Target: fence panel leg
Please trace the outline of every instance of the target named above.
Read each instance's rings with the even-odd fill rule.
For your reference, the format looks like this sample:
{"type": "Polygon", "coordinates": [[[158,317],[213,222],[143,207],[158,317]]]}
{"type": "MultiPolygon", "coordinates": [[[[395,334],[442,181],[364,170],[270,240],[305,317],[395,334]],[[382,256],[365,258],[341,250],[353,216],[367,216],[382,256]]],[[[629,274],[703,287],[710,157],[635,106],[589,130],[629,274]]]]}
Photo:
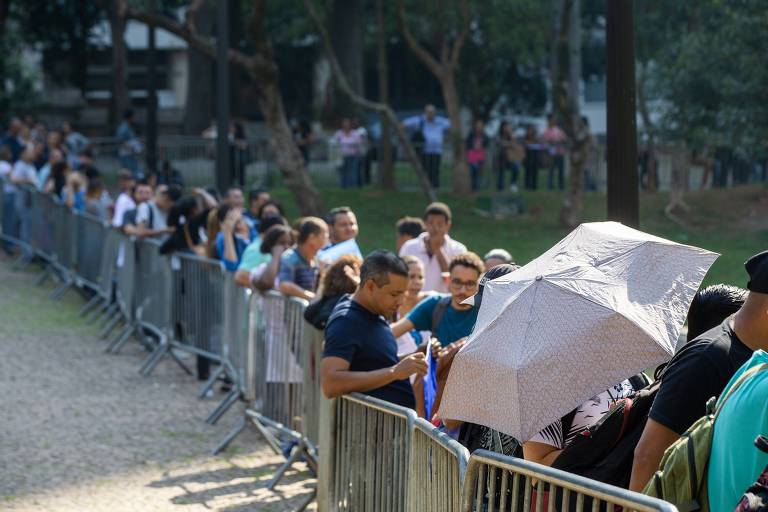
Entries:
{"type": "Polygon", "coordinates": [[[211,425],[215,425],[218,421],[231,407],[237,400],[239,395],[239,391],[236,387],[229,391],[229,392],[219,405],[209,416],[205,422],[211,425]]]}
{"type": "Polygon", "coordinates": [[[105,352],[115,354],[119,353],[119,352],[135,331],[135,326],[129,323],[119,332],[117,337],[112,341],[110,343],[105,350],[105,352]]]}
{"type": "Polygon", "coordinates": [[[122,319],[122,315],[119,311],[115,311],[108,322],[103,326],[99,334],[102,339],[106,339],[122,319]]]}
{"type": "Polygon", "coordinates": [[[212,455],[217,455],[226,449],[229,445],[242,431],[246,427],[248,420],[244,414],[238,421],[234,429],[230,431],[226,437],[216,446],[212,452],[212,455]]]}
{"type": "Polygon", "coordinates": [[[148,377],[165,354],[169,352],[170,345],[165,339],[161,339],[159,344],[155,349],[145,360],[140,369],[141,376],[148,377]]]}
{"type": "Polygon", "coordinates": [[[102,297],[96,294],[80,309],[79,316],[84,318],[91,310],[93,308],[102,300],[102,297]]]}

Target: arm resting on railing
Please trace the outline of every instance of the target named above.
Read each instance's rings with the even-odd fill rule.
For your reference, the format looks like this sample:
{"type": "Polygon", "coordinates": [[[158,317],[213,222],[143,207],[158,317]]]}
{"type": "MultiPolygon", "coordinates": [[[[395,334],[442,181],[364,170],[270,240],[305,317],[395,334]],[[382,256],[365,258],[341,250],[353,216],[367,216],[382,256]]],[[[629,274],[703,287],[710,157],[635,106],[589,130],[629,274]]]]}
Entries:
{"type": "Polygon", "coordinates": [[[372,371],[349,371],[350,363],[341,357],[323,357],[321,365],[321,385],[323,393],[328,399],[355,392],[364,392],[383,387],[395,381],[407,379],[413,374],[423,375],[426,371],[426,361],[423,353],[409,355],[394,366],[372,371]]]}

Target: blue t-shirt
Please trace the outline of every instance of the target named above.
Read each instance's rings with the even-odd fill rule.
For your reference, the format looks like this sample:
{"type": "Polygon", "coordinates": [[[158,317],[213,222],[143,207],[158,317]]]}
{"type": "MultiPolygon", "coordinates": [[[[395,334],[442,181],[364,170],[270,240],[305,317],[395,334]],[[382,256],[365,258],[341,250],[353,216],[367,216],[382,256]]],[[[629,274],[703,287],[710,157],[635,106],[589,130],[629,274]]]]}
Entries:
{"type": "MultiPolygon", "coordinates": [[[[768,370],[764,370],[748,378],[728,399],[716,420],[708,470],[709,509],[713,511],[732,511],[745,490],[753,483],[768,464],[768,454],[758,449],[754,444],[754,440],[760,435],[768,435],[768,370]]],[[[742,374],[750,368],[768,362],[768,354],[759,349],[733,376],[720,396],[721,400],[742,374]]]]}
{"type": "Polygon", "coordinates": [[[305,290],[314,291],[317,283],[318,267],[310,265],[308,261],[304,259],[296,248],[292,248],[285,251],[281,257],[278,279],[281,282],[290,282],[295,284],[305,290]]]}
{"type": "MultiPolygon", "coordinates": [[[[335,306],[326,326],[323,357],[338,357],[350,363],[349,371],[372,371],[395,366],[399,361],[397,354],[397,343],[387,322],[382,316],[372,313],[351,299],[350,295],[344,295],[335,306]]],[[[392,382],[385,386],[366,392],[366,394],[404,407],[415,408],[413,391],[409,379],[392,382]]]]}
{"type": "Polygon", "coordinates": [[[231,272],[236,271],[239,265],[246,248],[248,246],[248,242],[238,236],[234,235],[235,249],[237,259],[236,261],[232,261],[225,258],[224,236],[224,232],[218,232],[216,239],[216,248],[219,259],[223,262],[226,269],[231,272]]]}
{"type": "MultiPolygon", "coordinates": [[[[464,337],[469,336],[476,322],[477,316],[477,308],[473,306],[467,311],[457,311],[450,303],[432,335],[438,339],[443,347],[464,337]]],[[[433,314],[434,309],[440,300],[449,296],[444,294],[429,296],[422,300],[412,311],[407,314],[407,318],[413,323],[416,330],[421,331],[431,331],[433,314]]]]}

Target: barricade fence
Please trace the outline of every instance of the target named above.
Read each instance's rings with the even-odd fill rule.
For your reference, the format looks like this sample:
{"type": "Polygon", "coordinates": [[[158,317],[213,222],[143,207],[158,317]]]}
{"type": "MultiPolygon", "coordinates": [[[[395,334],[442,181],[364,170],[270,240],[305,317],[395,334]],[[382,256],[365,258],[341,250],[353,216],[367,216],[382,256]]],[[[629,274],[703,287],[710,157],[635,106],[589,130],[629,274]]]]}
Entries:
{"type": "MultiPolygon", "coordinates": [[[[318,475],[317,491],[319,511],[489,511],[625,510],[675,512],[675,508],[668,503],[526,461],[480,450],[470,456],[464,447],[408,409],[357,393],[327,401],[321,394],[320,369],[323,335],[302,319],[307,301],[285,297],[274,291],[259,294],[237,287],[220,262],[190,254],[160,255],[158,240],[130,238],[95,217],[76,212],[37,191],[28,191],[28,231],[0,235],[2,242],[20,245],[42,261],[47,271],[62,281],[56,297],[74,285],[90,295],[89,305],[102,320],[105,336],[120,323],[124,325],[106,349],[115,352],[133,336],[152,350],[139,369],[146,376],[167,355],[184,366],[174,351],[184,351],[217,366],[201,392],[201,396],[221,378],[231,381],[232,389],[206,421],[213,424],[240,398],[245,409],[234,429],[213,451],[222,451],[246,425],[253,425],[276,452],[286,457],[268,485],[272,489],[295,463],[303,461],[318,475]]],[[[9,211],[0,203],[3,216],[9,211]]]]}

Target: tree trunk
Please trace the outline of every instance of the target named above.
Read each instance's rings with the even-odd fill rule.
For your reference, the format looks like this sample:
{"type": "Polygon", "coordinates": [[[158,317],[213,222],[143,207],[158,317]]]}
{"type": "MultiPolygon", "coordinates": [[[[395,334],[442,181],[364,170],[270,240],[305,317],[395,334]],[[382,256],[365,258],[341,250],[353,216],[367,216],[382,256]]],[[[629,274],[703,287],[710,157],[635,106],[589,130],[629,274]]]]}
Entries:
{"type": "Polygon", "coordinates": [[[314,187],[305,167],[304,160],[294,140],[293,134],[287,120],[280,90],[277,81],[270,80],[259,80],[259,106],[272,135],[271,143],[276,162],[283,176],[284,182],[289,189],[293,193],[302,215],[318,215],[325,211],[321,198],[314,187]]]}
{"type": "Polygon", "coordinates": [[[454,78],[454,70],[449,68],[439,79],[441,86],[447,113],[451,123],[451,127],[449,131],[449,135],[453,156],[453,189],[455,193],[462,194],[469,194],[472,192],[469,171],[466,160],[466,155],[460,113],[460,101],[454,78]]]}
{"type": "MultiPolygon", "coordinates": [[[[329,19],[329,29],[334,52],[349,83],[355,93],[364,96],[364,65],[363,58],[364,38],[363,31],[365,27],[364,16],[364,3],[359,0],[334,0],[329,19]]],[[[338,87],[334,82],[332,93],[329,98],[332,104],[326,106],[327,121],[337,124],[342,117],[356,117],[358,108],[338,87]]]]}
{"type": "MultiPolygon", "coordinates": [[[[389,105],[388,67],[385,15],[383,0],[376,0],[377,32],[378,67],[379,103],[389,105]]],[[[385,115],[380,115],[381,135],[379,146],[377,150],[377,160],[380,179],[380,184],[383,189],[392,190],[396,188],[391,141],[389,136],[390,132],[390,123],[385,115]]]]}
{"type": "Polygon", "coordinates": [[[586,127],[582,125],[579,104],[580,64],[580,50],[581,46],[580,23],[581,17],[579,0],[562,0],[558,9],[560,20],[558,24],[560,30],[556,41],[558,58],[556,68],[558,73],[553,79],[553,96],[556,112],[562,121],[564,130],[570,140],[569,164],[570,169],[569,184],[559,215],[560,224],[564,227],[572,229],[580,224],[583,214],[584,171],[589,149],[590,138],[586,127]]]}
{"type": "MultiPolygon", "coordinates": [[[[273,137],[272,142],[276,161],[286,185],[292,193],[302,215],[321,215],[324,211],[323,203],[306,170],[303,158],[296,145],[285,114],[282,96],[279,89],[279,72],[272,50],[271,41],[265,31],[265,8],[264,1],[255,1],[253,9],[254,13],[250,24],[249,35],[254,47],[254,55],[247,55],[236,49],[229,48],[228,59],[247,71],[250,78],[258,87],[258,101],[261,112],[273,137]]],[[[128,13],[129,17],[150,25],[155,25],[168,31],[186,41],[191,51],[195,51],[212,59],[216,58],[216,50],[208,38],[202,38],[195,32],[164,16],[151,15],[146,12],[129,9],[128,13]]]]}
{"type": "MultiPolygon", "coordinates": [[[[187,58],[188,69],[187,78],[187,92],[182,123],[182,130],[184,134],[198,136],[210,125],[213,118],[213,101],[214,95],[213,91],[214,69],[213,62],[208,56],[196,51],[187,51],[187,58]]],[[[202,3],[198,10],[193,16],[193,21],[198,35],[203,38],[208,39],[212,38],[215,19],[215,13],[214,4],[208,0],[202,3]]]]}
{"type": "Polygon", "coordinates": [[[649,192],[656,192],[658,188],[656,164],[657,160],[655,139],[656,141],[656,129],[651,119],[646,95],[647,79],[647,63],[638,62],[637,95],[637,102],[647,139],[645,144],[645,148],[647,157],[645,162],[646,188],[649,192]]]}
{"type": "Polygon", "coordinates": [[[108,15],[111,34],[112,53],[112,87],[109,114],[109,124],[112,134],[117,127],[121,120],[122,113],[131,105],[128,92],[127,55],[127,50],[124,35],[126,27],[125,8],[125,0],[111,0],[108,7],[108,15]]]}

